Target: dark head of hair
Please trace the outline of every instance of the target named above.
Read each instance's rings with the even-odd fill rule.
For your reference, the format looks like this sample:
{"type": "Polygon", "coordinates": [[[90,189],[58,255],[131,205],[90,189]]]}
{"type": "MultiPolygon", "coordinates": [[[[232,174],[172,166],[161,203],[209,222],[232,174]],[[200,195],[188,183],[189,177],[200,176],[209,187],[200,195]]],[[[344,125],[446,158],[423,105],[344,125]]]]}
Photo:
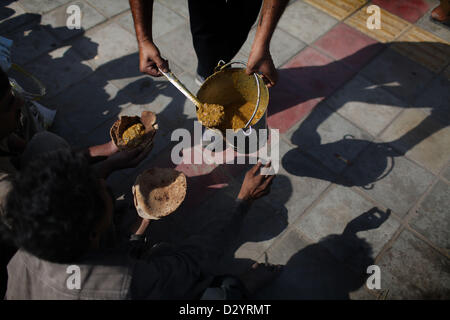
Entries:
{"type": "Polygon", "coordinates": [[[1,233],[18,247],[44,260],[61,263],[72,263],[89,250],[90,243],[90,235],[104,216],[106,208],[101,194],[100,183],[92,171],[85,157],[67,149],[53,152],[36,158],[23,169],[12,181],[12,189],[7,196],[4,220],[1,233]]]}
{"type": "Polygon", "coordinates": [[[0,100],[4,98],[5,96],[9,91],[11,87],[10,84],[8,76],[0,67],[0,100]]]}

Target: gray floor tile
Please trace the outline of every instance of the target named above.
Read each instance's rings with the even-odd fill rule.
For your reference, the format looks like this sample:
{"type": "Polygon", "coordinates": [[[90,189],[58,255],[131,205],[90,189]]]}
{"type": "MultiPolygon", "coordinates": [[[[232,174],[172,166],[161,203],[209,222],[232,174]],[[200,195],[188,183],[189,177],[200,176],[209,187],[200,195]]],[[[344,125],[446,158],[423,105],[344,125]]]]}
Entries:
{"type": "Polygon", "coordinates": [[[132,34],[135,35],[134,23],[131,11],[129,10],[120,15],[119,17],[115,19],[115,22],[128,31],[132,34]]]}
{"type": "Polygon", "coordinates": [[[366,287],[364,284],[361,288],[355,291],[350,293],[350,299],[353,300],[376,300],[377,298],[375,295],[369,292],[369,289],[366,289],[366,287]]]}
{"type": "MultiPolygon", "coordinates": [[[[276,28],[270,43],[270,50],[274,63],[276,67],[280,67],[296,54],[302,50],[306,45],[304,42],[292,36],[279,28],[276,28]]],[[[250,54],[251,49],[253,42],[254,37],[256,33],[256,29],[254,27],[249,34],[247,40],[244,44],[242,49],[242,53],[247,56],[250,54]]]]}
{"type": "Polygon", "coordinates": [[[67,6],[64,6],[52,11],[42,16],[41,24],[46,26],[47,29],[58,37],[59,39],[64,40],[83,33],[83,32],[100,23],[105,21],[105,18],[97,11],[94,8],[82,1],[75,1],[67,4],[67,6]],[[80,9],[82,14],[81,23],[81,29],[70,29],[66,27],[68,16],[66,12],[68,5],[77,5],[80,9]]]}
{"type": "Polygon", "coordinates": [[[68,3],[71,0],[20,0],[19,3],[24,7],[27,12],[33,13],[37,13],[41,14],[49,11],[61,5],[68,3]]]}
{"type": "Polygon", "coordinates": [[[156,44],[160,50],[162,56],[170,61],[168,62],[174,61],[177,65],[181,66],[185,70],[192,74],[196,73],[197,62],[197,58],[194,49],[192,41],[192,36],[190,31],[188,27],[185,25],[181,26],[159,38],[154,39],[156,44]]]}
{"type": "Polygon", "coordinates": [[[23,65],[31,61],[44,53],[55,49],[59,45],[59,41],[55,38],[43,27],[37,24],[33,24],[20,28],[9,37],[10,39],[14,41],[11,52],[12,62],[23,65]]]}
{"type": "MultiPolygon", "coordinates": [[[[355,244],[368,247],[372,254],[373,259],[377,255],[399,227],[399,222],[392,216],[384,212],[367,213],[375,206],[355,192],[348,188],[337,186],[327,194],[327,195],[296,223],[296,228],[309,238],[316,242],[325,237],[343,233],[346,228],[350,234],[357,235],[360,239],[355,240],[355,244]]],[[[345,258],[345,251],[343,252],[338,248],[331,248],[338,259],[345,258]]]]}
{"type": "Polygon", "coordinates": [[[188,0],[158,0],[160,3],[169,8],[180,15],[186,18],[190,18],[189,17],[188,0]]]}
{"type": "Polygon", "coordinates": [[[417,162],[435,174],[439,173],[441,169],[445,166],[450,158],[450,154],[442,151],[447,149],[450,144],[450,127],[446,124],[440,121],[442,118],[430,116],[418,109],[407,109],[380,135],[380,139],[388,142],[395,147],[405,153],[407,157],[417,162]]]}
{"type": "Polygon", "coordinates": [[[268,249],[275,239],[286,229],[288,224],[287,219],[286,212],[277,211],[263,201],[256,201],[244,221],[237,241],[238,245],[238,248],[235,253],[235,258],[256,260],[264,251],[268,249]]]}
{"type": "Polygon", "coordinates": [[[115,23],[111,23],[89,31],[81,38],[74,41],[74,46],[79,53],[94,65],[98,67],[113,60],[118,59],[124,56],[137,52],[138,49],[135,37],[115,23]],[[114,35],[113,39],[110,35],[114,35]]]}
{"type": "Polygon", "coordinates": [[[449,299],[450,285],[450,264],[448,259],[440,255],[425,243],[407,231],[403,231],[399,238],[389,250],[384,254],[381,260],[377,263],[381,270],[381,289],[385,290],[389,289],[388,299],[449,299]]]}
{"type": "Polygon", "coordinates": [[[281,140],[279,148],[280,160],[280,169],[272,185],[271,192],[265,199],[278,210],[287,212],[289,222],[293,223],[306,209],[325,189],[330,183],[336,179],[334,175],[325,168],[319,165],[313,161],[300,154],[296,148],[290,146],[285,142],[281,140]]]}
{"type": "MultiPolygon", "coordinates": [[[[157,92],[170,85],[165,77],[153,77],[141,73],[139,69],[139,55],[138,52],[126,55],[108,62],[100,66],[96,71],[102,73],[107,79],[112,81],[120,90],[120,92],[129,96],[132,103],[137,104],[147,104],[152,102],[156,98],[157,92]]],[[[182,76],[182,69],[174,63],[170,63],[170,67],[173,72],[178,75],[182,76]]]]}
{"type": "Polygon", "coordinates": [[[333,18],[313,7],[301,1],[298,1],[289,6],[289,7],[284,13],[279,22],[278,26],[289,33],[293,36],[309,44],[315,41],[319,37],[327,32],[331,27],[337,23],[337,20],[333,18]]]}
{"type": "Polygon", "coordinates": [[[362,128],[368,131],[371,135],[376,136],[391,122],[406,105],[402,101],[395,97],[385,90],[359,76],[357,76],[348,83],[341,89],[331,96],[327,101],[328,105],[334,109],[340,114],[362,128]]]}
{"type": "Polygon", "coordinates": [[[130,8],[129,3],[128,1],[120,0],[85,0],[88,2],[93,6],[97,8],[101,12],[109,18],[122,12],[130,8]]]}
{"type": "Polygon", "coordinates": [[[50,98],[59,93],[70,85],[79,81],[92,73],[92,69],[90,65],[69,46],[65,46],[54,50],[42,56],[25,66],[27,70],[39,79],[40,79],[47,89],[47,93],[46,97],[50,98]]]}
{"type": "Polygon", "coordinates": [[[275,244],[273,245],[266,251],[267,255],[268,262],[272,264],[279,264],[286,265],[292,257],[296,254],[302,249],[308,246],[309,244],[306,240],[302,238],[300,234],[294,229],[293,229],[286,232],[284,236],[275,244]]]}
{"type": "Polygon", "coordinates": [[[450,202],[450,186],[446,183],[442,181],[439,181],[427,196],[413,215],[410,221],[411,226],[435,244],[450,253],[450,218],[449,214],[450,202]]]}
{"type": "Polygon", "coordinates": [[[82,135],[89,133],[107,120],[115,117],[129,102],[129,97],[118,94],[118,89],[100,75],[94,74],[73,86],[53,99],[53,105],[58,105],[58,112],[63,114],[68,123],[82,135]]]}
{"type": "MultiPolygon", "coordinates": [[[[156,1],[155,0],[153,7],[153,19],[152,23],[153,39],[155,39],[181,26],[186,24],[186,19],[170,9],[156,1]]],[[[117,18],[116,23],[120,24],[124,28],[134,35],[135,35],[134,23],[131,11],[126,11],[128,12],[122,14],[117,18]]]]}
{"type": "Polygon", "coordinates": [[[347,167],[356,156],[360,152],[365,148],[372,139],[369,135],[327,107],[323,102],[314,109],[312,113],[301,123],[293,127],[286,133],[286,137],[291,140],[292,144],[297,145],[301,151],[312,155],[324,164],[331,170],[338,173],[347,167]]]}
{"type": "Polygon", "coordinates": [[[362,73],[370,79],[375,84],[379,86],[384,87],[393,94],[407,102],[412,102],[415,98],[433,77],[432,73],[420,65],[397,53],[390,49],[388,49],[378,56],[363,69],[362,73]]]}
{"type": "Polygon", "coordinates": [[[2,36],[8,36],[8,34],[12,32],[16,29],[20,27],[33,21],[37,21],[40,19],[40,15],[31,13],[28,13],[16,2],[9,3],[11,4],[3,5],[0,9],[0,28],[2,32],[2,36]]]}
{"type": "Polygon", "coordinates": [[[430,14],[426,14],[415,24],[418,26],[428,31],[445,40],[450,42],[450,30],[441,24],[432,21],[430,14]]]}
{"type": "Polygon", "coordinates": [[[184,25],[186,23],[186,19],[181,16],[158,2],[155,1],[153,8],[153,38],[155,39],[175,29],[180,26],[184,25]]]}
{"type": "Polygon", "coordinates": [[[443,177],[449,181],[450,181],[450,167],[448,167],[445,171],[444,169],[443,177]]]}
{"type": "Polygon", "coordinates": [[[413,105],[414,107],[423,109],[425,111],[434,115],[439,119],[446,124],[450,124],[450,80],[445,79],[442,75],[434,79],[421,93],[418,98],[413,105]]]}
{"type": "Polygon", "coordinates": [[[345,174],[349,180],[351,185],[360,186],[372,197],[385,207],[392,209],[395,213],[404,216],[424,192],[434,179],[433,175],[399,154],[392,149],[388,144],[379,143],[375,143],[370,145],[349,169],[345,174]]]}
{"type": "Polygon", "coordinates": [[[358,245],[354,240],[345,239],[337,235],[329,237],[317,243],[307,245],[301,238],[296,235],[291,233],[288,237],[290,238],[289,243],[284,246],[280,242],[278,248],[281,250],[285,249],[294,251],[284,267],[280,276],[272,283],[258,293],[257,298],[268,299],[350,299],[350,293],[361,288],[365,283],[367,265],[373,264],[373,260],[366,255],[366,250],[358,245]],[[346,252],[346,260],[337,260],[330,248],[336,248],[346,252]],[[348,267],[350,262],[352,263],[352,268],[348,267]]]}

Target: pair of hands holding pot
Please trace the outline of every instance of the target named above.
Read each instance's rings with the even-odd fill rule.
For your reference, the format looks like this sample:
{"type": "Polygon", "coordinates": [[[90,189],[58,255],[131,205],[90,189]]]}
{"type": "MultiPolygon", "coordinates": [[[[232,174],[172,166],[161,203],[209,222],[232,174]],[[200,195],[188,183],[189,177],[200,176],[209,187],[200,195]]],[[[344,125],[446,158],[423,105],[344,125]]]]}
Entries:
{"type": "MultiPolygon", "coordinates": [[[[249,75],[256,72],[261,74],[266,84],[269,88],[275,85],[278,79],[277,71],[274,65],[268,46],[254,45],[252,49],[248,60],[246,72],[249,75]]],[[[169,66],[168,61],[162,58],[159,50],[153,42],[149,40],[144,40],[139,43],[140,67],[140,71],[154,77],[158,77],[162,75],[159,69],[165,72],[169,72],[169,66]]]]}

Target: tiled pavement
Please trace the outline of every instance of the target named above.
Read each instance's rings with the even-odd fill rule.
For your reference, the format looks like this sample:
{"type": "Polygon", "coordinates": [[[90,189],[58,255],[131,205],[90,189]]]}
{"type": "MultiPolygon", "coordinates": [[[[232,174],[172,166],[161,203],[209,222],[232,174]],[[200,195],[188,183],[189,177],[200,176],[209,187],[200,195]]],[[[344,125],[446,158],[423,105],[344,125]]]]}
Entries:
{"type": "MultiPolygon", "coordinates": [[[[388,299],[435,298],[450,299],[450,45],[450,30],[430,21],[430,11],[438,4],[437,0],[394,1],[376,0],[291,0],[276,30],[270,47],[280,74],[279,84],[270,91],[269,126],[280,129],[280,171],[269,196],[257,202],[249,214],[237,241],[234,256],[224,260],[223,269],[241,271],[249,265],[251,259],[286,264],[285,270],[276,283],[257,295],[264,298],[333,298],[374,299],[386,293],[388,299]],[[367,265],[376,264],[381,268],[381,290],[369,290],[365,285],[367,265]],[[372,3],[381,6],[382,30],[368,30],[366,7],[372,3]]],[[[0,34],[14,39],[13,61],[23,65],[47,85],[48,94],[42,102],[59,111],[53,130],[78,147],[107,141],[110,124],[121,114],[138,114],[145,109],[157,111],[161,129],[152,155],[136,169],[116,173],[108,180],[117,195],[129,197],[130,186],[139,172],[150,166],[171,166],[170,153],[175,143],[170,140],[171,131],[181,127],[193,130],[194,107],[166,81],[145,76],[138,72],[138,55],[130,11],[126,0],[62,0],[54,1],[20,0],[7,2],[0,9],[0,34]],[[83,30],[69,30],[64,27],[66,7],[76,3],[83,9],[83,30]]],[[[181,165],[177,167],[189,176],[188,198],[177,213],[150,226],[153,240],[176,241],[195,233],[220,214],[226,214],[232,199],[237,193],[246,165],[181,165]]],[[[193,80],[197,60],[190,39],[187,0],[157,0],[155,4],[154,37],[163,55],[169,58],[172,70],[194,91],[198,89],[193,80]]],[[[235,59],[246,60],[251,47],[254,29],[235,59]]]]}

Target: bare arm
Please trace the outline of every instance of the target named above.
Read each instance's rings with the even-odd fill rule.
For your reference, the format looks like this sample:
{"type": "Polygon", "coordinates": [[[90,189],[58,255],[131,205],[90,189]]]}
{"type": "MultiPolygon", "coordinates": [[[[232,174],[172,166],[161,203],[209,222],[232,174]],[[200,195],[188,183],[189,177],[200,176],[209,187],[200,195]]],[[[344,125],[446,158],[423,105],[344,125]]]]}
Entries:
{"type": "Polygon", "coordinates": [[[152,33],[152,24],[153,4],[153,0],[129,0],[134,22],[134,25],[138,42],[148,41],[153,42],[152,33]]]}
{"type": "Polygon", "coordinates": [[[153,0],[129,0],[130,5],[133,17],[135,30],[139,48],[140,58],[140,71],[149,75],[158,77],[162,75],[159,69],[163,70],[165,72],[169,71],[168,62],[162,58],[159,50],[153,41],[152,30],[153,0]]]}
{"type": "Polygon", "coordinates": [[[250,74],[254,72],[261,72],[263,75],[265,80],[269,87],[275,85],[277,81],[277,73],[270,54],[270,41],[277,24],[288,3],[288,0],[264,0],[264,1],[254,41],[248,62],[247,73],[250,74]]]}
{"type": "Polygon", "coordinates": [[[272,37],[273,33],[280,18],[286,7],[288,0],[264,0],[264,1],[254,41],[254,46],[265,47],[263,48],[269,49],[270,41],[272,37]]]}

